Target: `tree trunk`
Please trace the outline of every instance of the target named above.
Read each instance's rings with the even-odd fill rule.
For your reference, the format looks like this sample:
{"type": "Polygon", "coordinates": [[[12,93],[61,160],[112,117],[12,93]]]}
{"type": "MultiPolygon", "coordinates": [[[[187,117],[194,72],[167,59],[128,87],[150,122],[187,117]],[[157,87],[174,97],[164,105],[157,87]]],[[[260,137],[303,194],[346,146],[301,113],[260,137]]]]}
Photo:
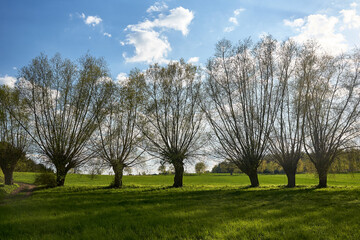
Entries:
{"type": "Polygon", "coordinates": [[[174,182],[173,187],[182,187],[183,185],[183,178],[184,168],[183,163],[177,163],[179,164],[174,164],[175,171],[174,182]]]}
{"type": "Polygon", "coordinates": [[[5,170],[5,171],[3,170],[4,175],[5,185],[13,185],[13,171],[9,170],[5,170]]]}
{"type": "Polygon", "coordinates": [[[296,186],[296,178],[295,180],[296,175],[294,171],[287,171],[286,173],[288,182],[287,187],[292,188],[296,186]]]}
{"type": "Polygon", "coordinates": [[[57,169],[56,178],[57,186],[64,186],[65,180],[67,173],[67,171],[62,169],[57,168],[59,169],[57,169]]]}
{"type": "Polygon", "coordinates": [[[253,171],[248,174],[248,175],[250,179],[251,184],[250,187],[258,187],[259,185],[259,183],[257,171],[253,171]]]}
{"type": "Polygon", "coordinates": [[[114,180],[113,187],[116,188],[122,188],[122,183],[123,171],[123,167],[113,167],[114,173],[114,180]]]}
{"type": "Polygon", "coordinates": [[[327,186],[327,171],[323,171],[322,173],[318,173],[319,175],[319,183],[318,187],[321,188],[326,188],[327,186]]]}

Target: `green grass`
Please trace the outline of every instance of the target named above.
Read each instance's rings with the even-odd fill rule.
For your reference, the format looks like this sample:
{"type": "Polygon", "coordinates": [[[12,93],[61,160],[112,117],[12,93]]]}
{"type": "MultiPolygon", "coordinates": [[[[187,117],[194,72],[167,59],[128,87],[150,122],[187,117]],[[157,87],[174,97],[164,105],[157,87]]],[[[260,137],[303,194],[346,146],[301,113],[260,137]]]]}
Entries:
{"type": "MultiPolygon", "coordinates": [[[[112,176],[99,176],[92,180],[87,175],[68,175],[65,187],[35,191],[29,198],[17,197],[5,200],[0,206],[0,239],[360,239],[360,174],[339,174],[329,176],[329,189],[316,189],[317,180],[314,175],[303,174],[296,177],[300,187],[289,189],[283,187],[286,183],[286,178],[282,175],[260,175],[261,187],[253,189],[247,188],[249,181],[245,175],[212,175],[184,176],[185,187],[179,189],[167,188],[172,182],[173,176],[126,176],[124,180],[125,188],[118,190],[103,188],[112,181],[112,176]]],[[[31,182],[34,178],[34,173],[15,173],[15,181],[31,182]]]]}
{"type": "MultiPolygon", "coordinates": [[[[191,175],[184,176],[184,185],[193,186],[246,186],[250,184],[249,179],[246,174],[238,174],[231,176],[228,174],[205,174],[201,175],[191,175]]],[[[125,186],[168,186],[172,185],[174,176],[172,175],[156,175],[140,176],[135,175],[135,176],[123,176],[123,182],[125,186]]],[[[109,186],[113,180],[113,176],[104,175],[96,176],[92,179],[90,175],[68,174],[65,183],[66,186],[109,186]]],[[[328,179],[328,186],[360,186],[360,173],[356,173],[354,174],[329,174],[328,179]]],[[[287,180],[286,175],[271,175],[259,174],[259,181],[261,186],[276,185],[287,185],[287,180]]],[[[314,186],[318,184],[318,177],[314,174],[296,174],[296,184],[302,186],[314,186]]],[[[34,182],[36,173],[14,173],[14,180],[19,182],[30,183],[34,182]]]]}

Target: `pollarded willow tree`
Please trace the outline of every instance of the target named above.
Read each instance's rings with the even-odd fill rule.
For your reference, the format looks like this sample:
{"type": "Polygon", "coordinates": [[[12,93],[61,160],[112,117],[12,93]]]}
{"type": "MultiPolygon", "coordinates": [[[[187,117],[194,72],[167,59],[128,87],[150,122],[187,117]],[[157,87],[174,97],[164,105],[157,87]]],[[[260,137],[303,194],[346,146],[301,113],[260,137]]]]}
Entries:
{"type": "Polygon", "coordinates": [[[276,68],[275,55],[276,45],[276,41],[270,37],[266,37],[253,46],[249,40],[246,40],[233,47],[229,41],[225,40],[220,41],[216,46],[216,50],[215,57],[209,60],[207,68],[208,75],[206,83],[206,91],[209,95],[209,99],[204,106],[207,118],[216,136],[218,145],[216,151],[219,156],[235,164],[238,168],[249,176],[252,188],[259,185],[257,170],[267,150],[269,143],[269,136],[271,132],[276,115],[279,99],[279,93],[275,74],[276,68]]]}
{"type": "Polygon", "coordinates": [[[50,59],[42,53],[41,55],[32,60],[30,64],[21,69],[19,78],[20,82],[19,87],[27,108],[30,113],[31,127],[25,125],[21,119],[18,119],[20,123],[29,134],[37,146],[37,153],[45,156],[56,169],[57,183],[58,187],[64,185],[66,175],[69,170],[79,166],[86,162],[91,156],[87,148],[87,144],[91,136],[98,126],[98,119],[102,119],[104,115],[104,106],[107,102],[108,92],[106,81],[101,81],[109,75],[104,61],[87,55],[81,58],[78,65],[67,59],[62,59],[59,54],[50,59]]]}
{"type": "Polygon", "coordinates": [[[0,86],[0,166],[4,174],[5,180],[6,185],[13,185],[13,172],[17,163],[21,158],[25,157],[26,153],[29,143],[28,135],[21,126],[16,119],[21,119],[24,125],[28,127],[28,115],[19,96],[19,91],[10,88],[6,86],[0,86]]]}
{"type": "Polygon", "coordinates": [[[359,135],[360,99],[360,54],[359,50],[349,54],[345,54],[335,57],[319,53],[316,44],[312,43],[308,43],[303,50],[302,54],[301,71],[307,92],[306,97],[306,121],[304,143],[305,150],[311,161],[315,166],[319,179],[319,187],[327,187],[327,175],[331,165],[343,150],[356,145],[356,139],[359,135]]]}
{"type": "Polygon", "coordinates": [[[301,70],[301,65],[305,59],[302,59],[300,53],[302,48],[293,42],[294,41],[289,40],[282,43],[278,50],[277,57],[277,64],[276,76],[279,81],[279,92],[280,94],[279,107],[270,139],[270,152],[273,159],[283,168],[288,180],[287,187],[295,187],[295,177],[299,160],[302,156],[303,148],[303,138],[305,118],[306,88],[303,78],[303,73],[301,70]]]}
{"type": "Polygon", "coordinates": [[[201,80],[196,67],[186,63],[182,60],[179,62],[171,62],[165,68],[158,65],[150,66],[146,73],[147,88],[145,112],[144,117],[145,124],[143,128],[143,132],[148,141],[147,152],[151,155],[173,166],[175,170],[174,187],[183,187],[183,182],[184,164],[192,158],[198,156],[206,140],[203,134],[205,128],[200,103],[202,96],[201,80]]]}
{"type": "Polygon", "coordinates": [[[98,119],[98,129],[94,137],[95,144],[93,149],[96,157],[102,160],[114,170],[114,180],[113,187],[118,188],[122,188],[122,179],[124,168],[129,168],[141,163],[141,156],[144,150],[140,148],[143,138],[143,136],[138,126],[141,125],[140,114],[141,109],[144,98],[145,80],[143,74],[137,70],[131,72],[128,79],[119,83],[111,83],[111,94],[106,109],[106,114],[104,119],[98,119]]]}

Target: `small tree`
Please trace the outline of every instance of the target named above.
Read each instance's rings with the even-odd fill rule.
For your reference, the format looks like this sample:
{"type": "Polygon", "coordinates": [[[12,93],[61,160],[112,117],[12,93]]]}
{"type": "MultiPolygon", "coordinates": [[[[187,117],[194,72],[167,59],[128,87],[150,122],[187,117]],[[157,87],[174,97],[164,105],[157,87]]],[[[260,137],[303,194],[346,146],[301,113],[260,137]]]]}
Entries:
{"type": "Polygon", "coordinates": [[[279,107],[272,134],[269,140],[271,156],[284,170],[287,176],[288,182],[287,187],[295,187],[295,176],[298,163],[301,157],[305,118],[305,113],[304,109],[306,96],[306,90],[299,65],[306,59],[302,59],[299,55],[299,48],[295,43],[290,40],[282,43],[277,55],[278,55],[276,74],[276,76],[279,80],[279,90],[280,92],[279,107]]]}
{"type": "Polygon", "coordinates": [[[167,170],[164,162],[161,162],[159,167],[158,170],[159,174],[163,174],[163,175],[167,174],[167,170]]]}
{"type": "Polygon", "coordinates": [[[268,148],[269,142],[269,135],[271,133],[278,106],[279,97],[274,73],[276,65],[275,58],[276,41],[270,37],[266,37],[253,46],[248,39],[233,48],[229,40],[221,40],[216,46],[215,58],[209,60],[207,68],[208,76],[206,82],[206,91],[209,95],[209,101],[204,106],[207,118],[218,141],[215,149],[220,158],[227,159],[237,165],[240,170],[249,176],[252,188],[259,185],[257,170],[268,148]]]}
{"type": "Polygon", "coordinates": [[[198,174],[204,173],[206,170],[206,166],[204,162],[199,162],[195,164],[195,172],[198,174]]]}
{"type": "Polygon", "coordinates": [[[139,131],[137,126],[141,124],[139,118],[139,112],[143,99],[143,95],[145,83],[143,74],[136,70],[131,72],[130,76],[126,81],[119,84],[111,83],[112,93],[106,108],[106,115],[104,119],[98,118],[98,128],[96,136],[94,150],[95,155],[111,166],[114,172],[114,181],[113,186],[116,188],[122,188],[122,182],[123,172],[125,168],[129,168],[140,163],[142,151],[138,148],[142,140],[141,132],[139,131]]]}
{"type": "Polygon", "coordinates": [[[303,55],[305,60],[302,64],[301,70],[307,91],[306,100],[306,131],[304,139],[304,148],[310,160],[315,166],[319,179],[319,187],[327,187],[327,175],[330,167],[339,155],[344,150],[356,144],[355,141],[359,135],[360,99],[360,53],[358,49],[353,53],[335,57],[324,54],[323,56],[317,52],[317,46],[310,42],[304,49],[303,55]]]}
{"type": "Polygon", "coordinates": [[[18,87],[25,102],[30,115],[31,127],[26,125],[21,118],[17,118],[17,120],[31,137],[37,147],[36,152],[47,158],[49,162],[53,164],[56,169],[56,176],[57,186],[63,186],[65,182],[65,177],[70,169],[80,166],[90,159],[91,155],[87,148],[90,137],[97,128],[99,120],[103,118],[104,111],[103,108],[107,101],[108,97],[107,88],[103,81],[107,76],[107,69],[103,60],[92,57],[88,55],[81,58],[78,65],[67,59],[63,60],[58,53],[51,60],[43,54],[33,59],[29,65],[22,68],[20,72],[20,83],[18,87]]]}
{"type": "Polygon", "coordinates": [[[202,97],[201,88],[201,84],[197,70],[197,68],[182,61],[169,63],[167,67],[161,67],[157,65],[151,66],[146,73],[147,83],[148,81],[146,107],[144,116],[145,120],[145,125],[142,129],[148,141],[148,153],[172,165],[175,170],[174,182],[173,187],[183,187],[183,182],[184,164],[193,157],[198,155],[200,149],[204,144],[202,133],[204,129],[203,122],[203,116],[200,105],[200,101],[202,97]]]}
{"type": "Polygon", "coordinates": [[[9,88],[5,86],[0,86],[0,166],[4,174],[5,182],[6,185],[13,185],[13,172],[15,168],[17,163],[20,159],[25,157],[27,146],[28,148],[28,138],[27,134],[21,126],[15,119],[21,119],[24,125],[28,126],[28,118],[26,109],[24,107],[22,102],[19,97],[19,91],[9,88]]]}

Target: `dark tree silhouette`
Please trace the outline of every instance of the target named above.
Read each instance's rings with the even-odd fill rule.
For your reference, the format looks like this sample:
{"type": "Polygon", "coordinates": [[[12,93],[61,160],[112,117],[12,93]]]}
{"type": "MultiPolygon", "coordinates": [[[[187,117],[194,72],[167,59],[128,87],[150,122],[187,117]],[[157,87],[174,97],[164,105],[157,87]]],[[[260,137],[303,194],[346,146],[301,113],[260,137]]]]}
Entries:
{"type": "Polygon", "coordinates": [[[24,125],[28,126],[28,118],[26,109],[24,107],[22,102],[19,97],[19,92],[15,89],[8,88],[7,86],[0,86],[0,166],[4,174],[5,180],[6,185],[13,185],[13,172],[15,168],[18,161],[25,156],[28,145],[29,145],[28,136],[16,119],[21,119],[24,125]]]}

